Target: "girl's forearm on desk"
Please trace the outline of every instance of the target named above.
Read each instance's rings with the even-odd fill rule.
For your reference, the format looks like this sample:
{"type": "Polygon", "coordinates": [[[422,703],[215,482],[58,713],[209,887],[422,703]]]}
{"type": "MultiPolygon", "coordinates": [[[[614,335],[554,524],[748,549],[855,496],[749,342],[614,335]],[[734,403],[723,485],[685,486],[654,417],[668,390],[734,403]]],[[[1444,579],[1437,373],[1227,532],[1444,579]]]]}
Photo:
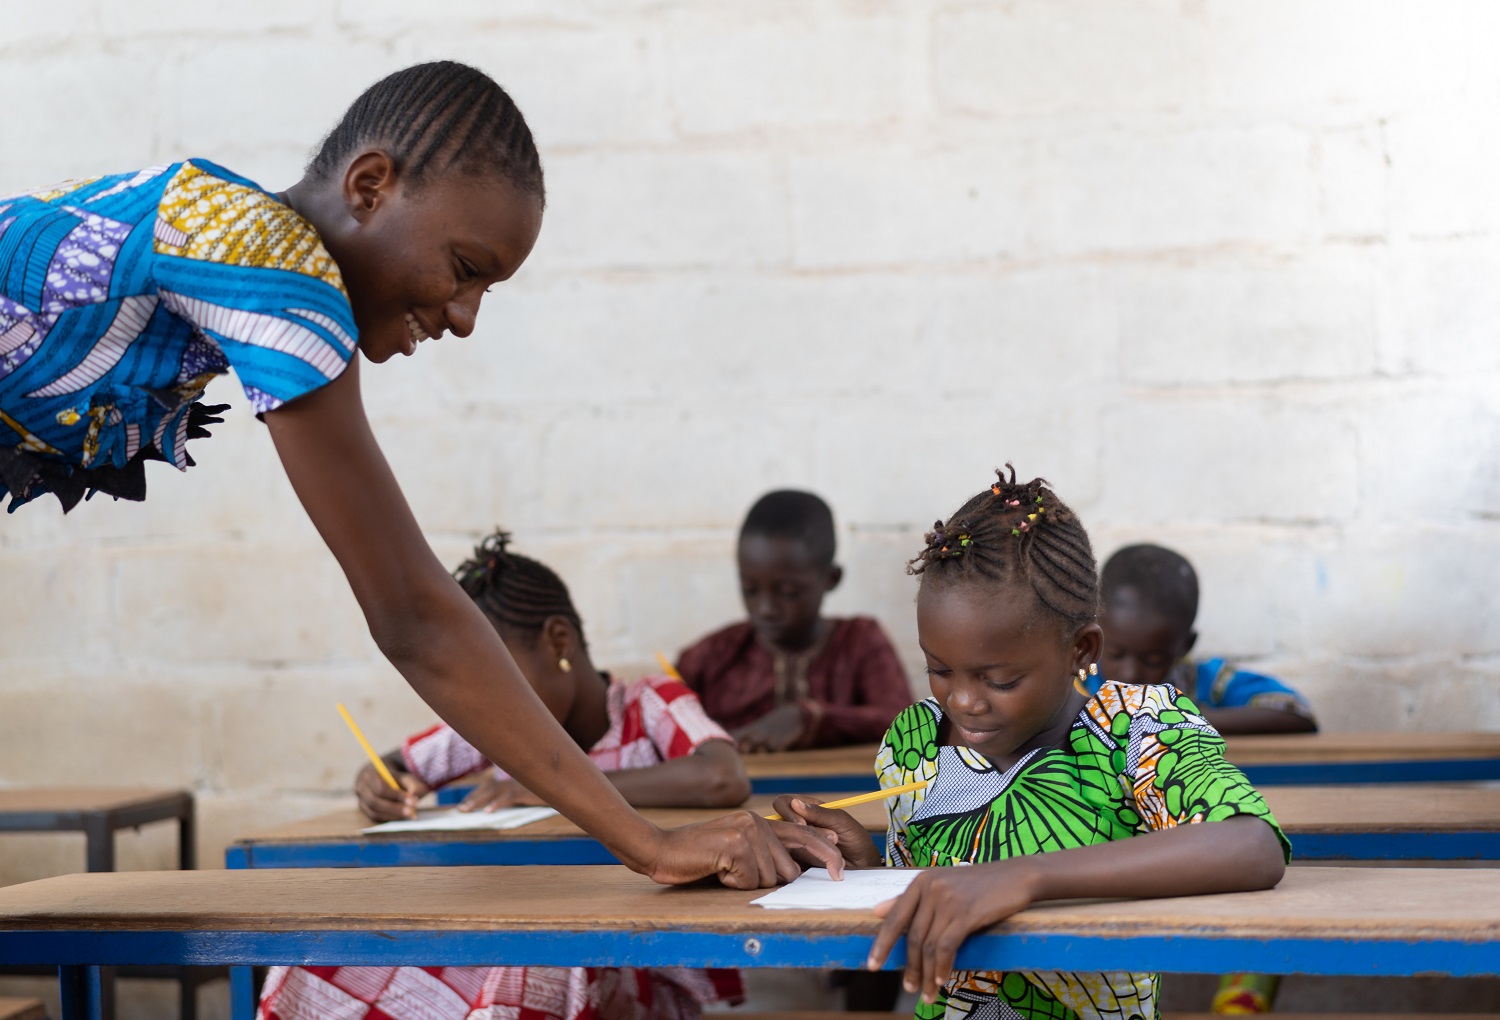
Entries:
{"type": "Polygon", "coordinates": [[[635,807],[728,808],[738,806],[749,796],[750,786],[737,750],[725,740],[711,740],[692,753],[651,766],[607,773],[607,777],[628,802],[635,807]]]}
{"type": "Polygon", "coordinates": [[[1036,855],[1022,859],[1028,866],[1029,902],[1078,898],[1149,898],[1257,890],[1273,887],[1283,876],[1285,864],[1280,843],[1270,825],[1253,816],[1238,816],[1221,821],[1184,825],[1131,838],[1093,846],[1036,855]]]}

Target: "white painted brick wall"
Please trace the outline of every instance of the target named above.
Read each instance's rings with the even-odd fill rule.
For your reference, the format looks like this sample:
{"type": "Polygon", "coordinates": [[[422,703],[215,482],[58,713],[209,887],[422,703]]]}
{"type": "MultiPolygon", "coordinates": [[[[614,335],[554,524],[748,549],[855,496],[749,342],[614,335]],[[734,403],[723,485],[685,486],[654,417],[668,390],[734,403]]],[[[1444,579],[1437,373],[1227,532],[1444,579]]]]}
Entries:
{"type": "MultiPolygon", "coordinates": [[[[948,513],[1006,459],[1051,478],[1090,525],[1101,553],[1142,538],[1179,545],[1203,571],[1202,650],[1240,655],[1305,687],[1328,727],[1500,727],[1500,630],[1495,627],[1500,508],[1500,87],[1492,49],[1500,8],[1483,0],[1299,0],[931,2],[927,0],[451,2],[419,9],[389,0],[221,3],[10,0],[0,29],[0,86],[9,110],[0,142],[0,191],[201,154],[279,188],[289,183],[344,104],[377,75],[414,60],[453,55],[483,65],[512,89],[531,119],[549,171],[550,210],[532,263],[487,300],[478,333],[365,374],[374,425],[439,553],[450,562],[496,522],[569,578],[601,662],[635,668],[736,615],[732,535],[747,504],[772,485],[810,485],[835,504],[849,577],[830,608],[880,616],[916,669],[908,558],[931,519],[948,513]]],[[[0,589],[9,612],[0,645],[0,783],[109,781],[192,785],[204,800],[204,861],[234,833],[337,802],[358,759],[330,707],[345,698],[385,746],[430,717],[380,658],[232,379],[210,394],[238,404],[185,476],[161,466],[145,506],[92,502],[66,520],[45,504],[0,521],[0,589]]],[[[36,855],[0,864],[0,882],[34,875],[36,855]]]]}

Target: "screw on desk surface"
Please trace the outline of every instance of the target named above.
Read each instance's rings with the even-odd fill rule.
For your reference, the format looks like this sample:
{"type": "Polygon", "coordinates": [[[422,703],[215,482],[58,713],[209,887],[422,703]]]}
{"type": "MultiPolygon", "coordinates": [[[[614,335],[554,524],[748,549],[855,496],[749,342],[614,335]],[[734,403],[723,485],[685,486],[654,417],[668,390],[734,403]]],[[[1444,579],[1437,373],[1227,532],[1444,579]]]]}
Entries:
{"type": "Polygon", "coordinates": [[[745,952],[751,956],[756,956],[760,954],[762,947],[760,940],[754,937],[745,939],[744,948],[745,952]]]}

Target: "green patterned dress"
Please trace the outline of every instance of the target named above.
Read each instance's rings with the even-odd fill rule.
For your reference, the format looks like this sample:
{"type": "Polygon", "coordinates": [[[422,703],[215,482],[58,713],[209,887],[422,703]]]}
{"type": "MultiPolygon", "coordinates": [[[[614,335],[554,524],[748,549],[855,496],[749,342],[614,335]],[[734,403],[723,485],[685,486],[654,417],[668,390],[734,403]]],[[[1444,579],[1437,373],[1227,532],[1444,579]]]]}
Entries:
{"type": "MultiPolygon", "coordinates": [[[[882,788],[927,779],[927,789],[890,799],[887,859],[894,866],[919,867],[964,865],[1096,844],[1184,824],[1248,815],[1264,818],[1275,829],[1289,858],[1291,848],[1265,803],[1243,774],[1223,758],[1224,742],[1192,702],[1171,687],[1106,683],[1086,704],[1074,722],[1065,747],[1034,750],[1003,774],[973,749],[937,744],[941,711],[934,698],[910,706],[895,719],[875,762],[882,788]]],[[[935,1005],[918,1004],[917,1020],[1151,1020],[1157,1016],[1157,975],[1148,973],[982,972],[957,971],[935,1005]]]]}

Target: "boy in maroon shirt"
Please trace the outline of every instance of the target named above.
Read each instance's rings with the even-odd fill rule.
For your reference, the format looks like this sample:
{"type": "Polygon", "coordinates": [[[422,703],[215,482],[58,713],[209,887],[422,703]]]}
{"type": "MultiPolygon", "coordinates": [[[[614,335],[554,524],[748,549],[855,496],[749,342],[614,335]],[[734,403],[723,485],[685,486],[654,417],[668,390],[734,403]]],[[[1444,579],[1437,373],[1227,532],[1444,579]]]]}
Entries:
{"type": "Polygon", "coordinates": [[[749,619],[708,635],[682,653],[677,667],[687,685],[697,694],[709,716],[729,730],[743,753],[874,742],[882,738],[894,717],[914,700],[901,663],[879,624],[872,617],[822,618],[821,601],[841,581],[842,569],[834,562],[835,540],[832,514],[825,501],[808,492],[781,490],[764,495],[751,509],[739,533],[738,565],[742,594],[749,619]]]}

